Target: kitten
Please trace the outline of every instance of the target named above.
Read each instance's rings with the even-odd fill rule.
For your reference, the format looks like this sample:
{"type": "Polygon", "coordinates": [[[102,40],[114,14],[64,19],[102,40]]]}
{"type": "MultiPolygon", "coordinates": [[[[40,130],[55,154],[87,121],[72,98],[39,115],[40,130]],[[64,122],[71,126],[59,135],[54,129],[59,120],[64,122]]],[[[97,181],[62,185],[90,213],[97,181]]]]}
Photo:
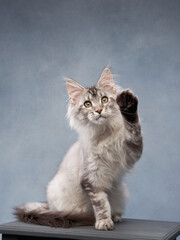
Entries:
{"type": "Polygon", "coordinates": [[[127,89],[117,93],[112,74],[109,68],[105,68],[102,73],[98,82],[95,86],[89,88],[85,88],[72,79],[67,79],[66,84],[67,90],[70,98],[68,110],[68,117],[72,128],[76,129],[79,134],[79,139],[69,150],[61,163],[57,173],[47,187],[47,203],[33,202],[16,208],[15,214],[21,221],[44,225],[48,225],[54,227],[67,227],[83,225],[91,225],[95,224],[95,228],[101,230],[110,230],[114,228],[114,222],[121,222],[121,216],[124,212],[128,196],[126,186],[123,182],[123,178],[126,172],[133,167],[142,154],[143,145],[141,129],[137,110],[138,98],[133,94],[131,90],[127,89]]]}

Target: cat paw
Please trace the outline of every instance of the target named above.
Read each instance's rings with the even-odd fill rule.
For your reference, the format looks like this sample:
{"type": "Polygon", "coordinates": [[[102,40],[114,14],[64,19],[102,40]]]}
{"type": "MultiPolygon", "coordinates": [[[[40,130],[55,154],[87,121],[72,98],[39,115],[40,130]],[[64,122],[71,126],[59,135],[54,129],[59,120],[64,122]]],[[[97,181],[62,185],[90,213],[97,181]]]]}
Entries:
{"type": "Polygon", "coordinates": [[[113,230],[114,229],[114,225],[113,221],[109,218],[110,219],[104,219],[96,221],[95,226],[96,229],[99,230],[113,230]]]}
{"type": "Polygon", "coordinates": [[[119,214],[115,214],[112,218],[114,223],[117,223],[122,222],[121,216],[119,214]]]}
{"type": "Polygon", "coordinates": [[[137,112],[138,100],[137,96],[135,96],[133,92],[129,89],[125,89],[118,95],[116,101],[119,106],[121,113],[125,116],[127,120],[132,121],[134,121],[136,116],[135,116],[137,112]]]}

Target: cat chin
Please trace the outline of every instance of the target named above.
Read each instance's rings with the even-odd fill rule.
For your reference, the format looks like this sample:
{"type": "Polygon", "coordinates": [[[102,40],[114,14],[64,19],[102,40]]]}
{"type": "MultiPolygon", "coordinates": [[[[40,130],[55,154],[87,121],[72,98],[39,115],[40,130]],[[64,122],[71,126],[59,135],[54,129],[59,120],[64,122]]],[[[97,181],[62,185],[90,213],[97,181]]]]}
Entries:
{"type": "Polygon", "coordinates": [[[103,125],[107,120],[107,118],[103,117],[99,117],[101,118],[91,120],[92,123],[98,125],[103,125]]]}

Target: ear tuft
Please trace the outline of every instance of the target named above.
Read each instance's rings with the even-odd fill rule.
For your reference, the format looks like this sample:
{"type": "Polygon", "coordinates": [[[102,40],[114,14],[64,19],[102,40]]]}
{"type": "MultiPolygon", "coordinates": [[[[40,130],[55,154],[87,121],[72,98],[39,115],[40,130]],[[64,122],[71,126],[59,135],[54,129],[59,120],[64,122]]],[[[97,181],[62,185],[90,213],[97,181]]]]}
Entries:
{"type": "Polygon", "coordinates": [[[70,98],[73,103],[77,103],[77,101],[79,97],[84,89],[85,88],[78,83],[72,79],[68,78],[64,80],[66,81],[66,87],[70,98]]]}
{"type": "Polygon", "coordinates": [[[113,76],[111,72],[110,68],[105,68],[102,72],[102,73],[98,82],[97,85],[98,86],[107,90],[114,93],[115,92],[115,88],[114,83],[113,76]]]}

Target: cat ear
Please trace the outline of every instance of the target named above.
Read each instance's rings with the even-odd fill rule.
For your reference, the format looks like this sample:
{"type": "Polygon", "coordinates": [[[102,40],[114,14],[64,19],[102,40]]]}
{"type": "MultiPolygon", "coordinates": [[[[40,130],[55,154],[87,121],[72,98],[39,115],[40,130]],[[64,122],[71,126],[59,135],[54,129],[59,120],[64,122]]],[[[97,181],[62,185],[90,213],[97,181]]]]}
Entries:
{"type": "Polygon", "coordinates": [[[83,87],[78,83],[72,79],[65,79],[66,83],[66,87],[70,98],[73,103],[76,103],[78,98],[81,94],[84,89],[84,87],[83,87]]]}
{"type": "Polygon", "coordinates": [[[98,82],[97,85],[98,86],[102,88],[107,89],[109,91],[114,93],[115,92],[115,88],[114,83],[113,76],[110,69],[109,68],[105,68],[102,72],[102,73],[98,82]]]}

